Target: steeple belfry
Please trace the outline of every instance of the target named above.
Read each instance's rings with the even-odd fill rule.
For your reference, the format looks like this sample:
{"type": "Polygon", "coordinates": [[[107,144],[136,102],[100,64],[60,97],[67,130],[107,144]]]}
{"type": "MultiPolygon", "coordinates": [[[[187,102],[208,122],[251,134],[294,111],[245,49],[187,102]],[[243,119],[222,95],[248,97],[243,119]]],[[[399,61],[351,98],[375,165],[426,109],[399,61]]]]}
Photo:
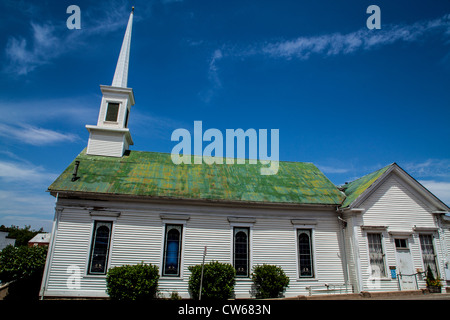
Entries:
{"type": "Polygon", "coordinates": [[[99,85],[103,95],[99,113],[97,125],[86,125],[87,129],[90,133],[87,150],[87,154],[103,156],[122,157],[125,151],[129,150],[129,145],[133,145],[133,143],[130,132],[128,128],[128,120],[131,108],[135,103],[133,90],[127,87],[129,63],[131,41],[134,6],[128,21],[122,45],[116,67],[112,84],[111,86],[99,85]]]}

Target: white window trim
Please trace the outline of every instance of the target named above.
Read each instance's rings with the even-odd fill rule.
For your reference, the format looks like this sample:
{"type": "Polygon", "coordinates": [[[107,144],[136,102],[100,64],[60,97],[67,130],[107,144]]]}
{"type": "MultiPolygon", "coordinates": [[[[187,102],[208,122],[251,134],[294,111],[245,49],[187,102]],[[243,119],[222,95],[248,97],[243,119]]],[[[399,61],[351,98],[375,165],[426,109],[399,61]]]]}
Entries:
{"type": "Polygon", "coordinates": [[[85,278],[106,278],[107,273],[111,265],[111,260],[114,242],[114,237],[117,217],[121,215],[117,211],[110,215],[107,214],[111,212],[104,212],[100,215],[94,211],[89,211],[91,216],[90,233],[88,247],[86,256],[85,260],[84,275],[85,278]],[[111,222],[112,224],[109,249],[107,263],[107,269],[105,274],[89,274],[89,267],[90,259],[92,248],[92,243],[94,235],[94,227],[96,221],[104,221],[111,222]]]}
{"type": "MultiPolygon", "coordinates": [[[[389,276],[389,269],[387,263],[388,258],[386,252],[386,241],[387,235],[388,237],[386,230],[388,229],[381,230],[383,229],[376,229],[371,228],[367,229],[363,229],[364,231],[363,235],[365,243],[366,250],[367,264],[367,271],[371,267],[369,247],[368,234],[380,234],[381,236],[381,243],[383,255],[383,262],[385,273],[385,275],[377,278],[373,278],[371,279],[378,280],[392,280],[389,276]]],[[[394,252],[395,250],[395,242],[394,244],[394,252]]],[[[369,277],[371,276],[370,274],[369,277]]]]}
{"type": "Polygon", "coordinates": [[[394,236],[396,237],[392,237],[394,246],[395,251],[396,250],[411,251],[411,244],[410,237],[404,236],[394,236]],[[406,247],[402,247],[398,248],[396,245],[395,240],[398,240],[396,239],[401,240],[405,240],[406,242],[406,247]]]}
{"type": "Polygon", "coordinates": [[[240,276],[236,276],[236,281],[246,280],[251,279],[251,275],[253,268],[253,253],[252,255],[253,247],[253,231],[254,223],[257,220],[253,218],[242,218],[229,217],[228,220],[230,224],[230,263],[234,268],[234,228],[236,227],[249,228],[249,233],[248,237],[249,245],[248,253],[249,257],[248,273],[248,277],[240,276]],[[235,221],[247,221],[245,222],[233,222],[235,221]]]}
{"type": "Polygon", "coordinates": [[[316,224],[304,224],[294,223],[294,238],[296,257],[295,256],[296,273],[297,281],[313,281],[318,280],[316,259],[316,251],[315,232],[316,224]],[[299,255],[298,238],[297,233],[298,235],[298,230],[311,230],[311,237],[312,255],[312,259],[313,277],[301,277],[300,274],[299,255]]]}
{"type": "Polygon", "coordinates": [[[161,235],[160,258],[159,268],[160,270],[160,279],[168,280],[172,279],[175,280],[179,280],[183,278],[184,274],[184,264],[185,242],[187,221],[189,220],[189,215],[183,215],[183,219],[175,219],[175,216],[172,216],[169,218],[166,216],[161,215],[162,225],[161,235]],[[182,225],[181,253],[180,258],[180,271],[178,276],[171,276],[163,274],[164,270],[163,271],[164,265],[164,253],[165,247],[166,229],[167,225],[182,225]]]}
{"type": "Polygon", "coordinates": [[[105,105],[105,111],[104,116],[103,123],[108,124],[118,124],[119,122],[120,115],[122,108],[122,101],[118,100],[119,101],[113,100],[111,100],[107,99],[105,105]],[[109,103],[116,104],[118,104],[119,105],[117,115],[117,121],[110,121],[106,120],[106,118],[108,110],[109,103]]]}
{"type": "Polygon", "coordinates": [[[425,230],[425,228],[424,227],[424,231],[417,232],[417,239],[419,248],[421,264],[423,272],[427,272],[427,270],[424,263],[422,246],[421,243],[420,239],[420,235],[430,235],[432,238],[433,252],[434,250],[435,260],[436,266],[439,273],[438,275],[433,275],[436,277],[442,278],[442,271],[440,267],[438,251],[437,252],[436,242],[436,238],[439,238],[437,234],[437,230],[433,229],[425,230]]]}

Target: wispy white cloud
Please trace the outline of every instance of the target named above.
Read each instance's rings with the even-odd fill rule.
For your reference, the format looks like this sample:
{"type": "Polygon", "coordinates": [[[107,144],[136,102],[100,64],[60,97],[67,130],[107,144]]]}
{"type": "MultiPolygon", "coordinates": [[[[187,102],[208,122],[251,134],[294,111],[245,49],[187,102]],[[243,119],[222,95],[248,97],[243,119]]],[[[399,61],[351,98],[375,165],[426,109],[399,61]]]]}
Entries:
{"type": "Polygon", "coordinates": [[[350,171],[350,169],[349,168],[345,168],[339,167],[329,166],[317,165],[317,166],[322,172],[331,174],[335,174],[346,173],[350,171]]]}
{"type": "Polygon", "coordinates": [[[343,55],[353,53],[359,50],[370,50],[402,41],[405,42],[415,42],[420,40],[429,34],[439,32],[447,36],[450,31],[450,13],[440,18],[429,21],[419,22],[409,25],[386,25],[381,29],[376,31],[365,28],[347,34],[337,33],[308,37],[299,37],[295,39],[265,44],[256,49],[250,49],[248,54],[265,54],[274,57],[290,59],[294,58],[303,59],[307,59],[314,54],[325,56],[343,55]]]}
{"type": "Polygon", "coordinates": [[[89,123],[89,121],[97,121],[98,111],[100,101],[98,96],[82,96],[54,99],[33,99],[32,101],[15,99],[12,101],[0,101],[0,109],[2,112],[2,122],[6,123],[19,125],[25,123],[42,123],[56,120],[78,125],[89,123]]]}
{"type": "Polygon", "coordinates": [[[223,56],[222,52],[220,49],[216,49],[218,50],[215,50],[209,62],[208,74],[208,78],[210,82],[212,85],[212,87],[200,93],[200,97],[204,102],[209,103],[211,100],[216,90],[223,86],[222,85],[220,78],[218,74],[218,69],[217,62],[224,57],[223,56]]]}
{"type": "Polygon", "coordinates": [[[148,137],[150,136],[159,139],[167,139],[168,135],[169,137],[172,131],[178,128],[185,128],[189,125],[183,122],[166,117],[147,113],[143,113],[138,110],[134,110],[133,121],[133,129],[136,134],[144,137],[148,137]]]}
{"type": "Polygon", "coordinates": [[[312,36],[303,36],[292,39],[288,39],[276,41],[268,41],[257,43],[253,43],[247,46],[228,45],[214,51],[211,56],[208,67],[208,77],[211,83],[212,87],[208,92],[206,103],[210,101],[214,92],[223,85],[219,77],[219,61],[226,59],[244,59],[256,56],[260,56],[273,59],[298,60],[306,60],[315,55],[321,57],[328,57],[342,55],[354,54],[359,51],[367,51],[400,42],[414,42],[425,41],[428,36],[438,34],[442,35],[445,43],[450,39],[450,14],[447,14],[442,17],[428,21],[423,21],[412,24],[385,25],[379,30],[371,30],[364,28],[346,34],[340,33],[335,33],[312,36]]]}
{"type": "Polygon", "coordinates": [[[49,185],[58,175],[48,171],[43,166],[34,165],[28,161],[14,156],[14,160],[0,160],[0,204],[0,224],[9,225],[27,225],[31,224],[35,229],[42,227],[47,231],[51,231],[51,222],[54,211],[54,199],[45,191],[49,185]]]}
{"type": "Polygon", "coordinates": [[[443,202],[450,206],[450,182],[446,182],[431,180],[419,180],[420,183],[437,197],[443,202]]]}
{"type": "Polygon", "coordinates": [[[6,226],[15,225],[22,226],[27,225],[31,225],[34,230],[43,227],[45,231],[51,231],[52,224],[52,220],[54,213],[55,202],[54,198],[44,191],[45,189],[40,192],[33,192],[24,190],[11,192],[12,191],[0,189],[0,202],[3,204],[0,208],[0,223],[6,226]]]}
{"type": "Polygon", "coordinates": [[[61,40],[54,35],[54,27],[50,24],[38,24],[31,22],[32,34],[32,44],[26,39],[22,37],[9,37],[6,47],[6,55],[8,62],[6,66],[6,71],[20,75],[24,75],[38,67],[47,63],[52,59],[60,55],[65,50],[61,40]]]}
{"type": "Polygon", "coordinates": [[[448,205],[450,205],[450,159],[430,159],[420,162],[412,162],[406,163],[402,166],[409,174],[418,179],[418,181],[442,201],[448,205]]]}
{"type": "Polygon", "coordinates": [[[8,125],[0,123],[0,136],[7,138],[13,139],[22,143],[38,146],[46,145],[63,142],[72,142],[77,140],[79,138],[77,136],[69,133],[61,133],[53,130],[35,127],[29,125],[13,126],[8,125]]]}
{"type": "Polygon", "coordinates": [[[404,164],[403,166],[406,171],[413,176],[421,178],[450,178],[450,159],[430,159],[420,162],[409,162],[404,164]]]}
{"type": "Polygon", "coordinates": [[[30,21],[31,36],[27,37],[15,35],[9,37],[5,48],[6,58],[6,62],[4,65],[4,71],[11,74],[18,75],[25,75],[39,67],[52,62],[57,58],[77,47],[79,48],[88,44],[92,36],[106,35],[119,29],[125,30],[125,27],[128,17],[125,13],[129,11],[129,4],[125,1],[114,1],[114,3],[108,2],[102,5],[94,6],[91,9],[82,11],[82,26],[81,30],[75,30],[71,32],[67,32],[66,26],[59,23],[57,27],[52,21],[38,22],[34,21],[30,21]]]}
{"type": "MultiPolygon", "coordinates": [[[[3,66],[3,70],[14,75],[25,75],[39,67],[51,63],[57,58],[75,49],[84,48],[92,44],[93,37],[104,36],[120,30],[124,32],[128,18],[128,14],[131,10],[131,2],[124,0],[114,0],[99,2],[95,6],[81,7],[81,29],[68,32],[65,23],[61,24],[59,19],[57,25],[51,21],[36,21],[36,17],[41,15],[31,13],[38,11],[42,12],[45,7],[39,6],[23,0],[17,1],[6,0],[9,7],[22,8],[21,13],[25,13],[28,18],[33,19],[30,23],[31,36],[13,35],[8,38],[5,50],[6,62],[3,66]]],[[[135,22],[142,20],[142,16],[147,16],[151,14],[152,8],[155,3],[167,5],[177,2],[181,2],[184,0],[153,0],[139,4],[139,13],[134,18],[135,22]]]]}
{"type": "Polygon", "coordinates": [[[26,182],[31,183],[40,181],[43,182],[50,182],[55,179],[57,175],[49,172],[40,166],[34,166],[28,163],[9,161],[0,160],[0,179],[5,182],[26,182]]]}

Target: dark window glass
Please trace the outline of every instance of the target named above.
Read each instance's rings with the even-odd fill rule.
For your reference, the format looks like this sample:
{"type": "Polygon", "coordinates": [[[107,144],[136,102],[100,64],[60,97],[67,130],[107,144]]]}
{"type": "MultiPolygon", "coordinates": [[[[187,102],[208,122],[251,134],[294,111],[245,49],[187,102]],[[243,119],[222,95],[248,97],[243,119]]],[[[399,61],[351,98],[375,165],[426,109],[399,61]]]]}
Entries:
{"type": "Polygon", "coordinates": [[[314,277],[313,264],[312,244],[311,239],[311,230],[301,230],[297,230],[298,240],[299,267],[299,273],[300,277],[314,277]]]}
{"type": "Polygon", "coordinates": [[[249,276],[249,228],[242,228],[234,227],[234,266],[236,270],[236,275],[245,277],[249,276]]]}
{"type": "Polygon", "coordinates": [[[91,253],[88,274],[106,274],[111,234],[112,222],[100,221],[96,221],[94,225],[94,232],[93,239],[91,247],[91,253]]]}
{"type": "Polygon", "coordinates": [[[181,249],[182,229],[182,225],[167,225],[166,228],[165,243],[164,258],[163,275],[176,276],[180,276],[180,269],[181,249]]]}
{"type": "Polygon", "coordinates": [[[117,122],[119,109],[120,104],[118,103],[108,103],[107,111],[105,120],[108,121],[117,122]]]}
{"type": "Polygon", "coordinates": [[[397,249],[408,249],[408,244],[407,239],[395,239],[395,245],[397,249]]]}
{"type": "Polygon", "coordinates": [[[125,121],[124,127],[127,128],[129,115],[129,111],[128,108],[126,108],[125,121]]]}

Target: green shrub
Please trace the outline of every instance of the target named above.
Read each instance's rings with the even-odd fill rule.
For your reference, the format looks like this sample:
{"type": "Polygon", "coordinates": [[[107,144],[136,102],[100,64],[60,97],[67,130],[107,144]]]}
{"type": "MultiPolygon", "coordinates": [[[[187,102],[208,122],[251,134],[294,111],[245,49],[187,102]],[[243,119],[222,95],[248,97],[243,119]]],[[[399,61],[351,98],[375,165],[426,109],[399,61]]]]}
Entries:
{"type": "MultiPolygon", "coordinates": [[[[221,263],[216,261],[212,261],[204,265],[202,288],[202,299],[227,299],[233,296],[236,272],[233,266],[230,264],[221,263]]],[[[189,281],[189,288],[192,298],[198,299],[199,295],[201,273],[202,265],[188,266],[189,271],[191,271],[191,275],[189,281]]]]}
{"type": "Polygon", "coordinates": [[[442,286],[441,282],[439,278],[435,278],[431,269],[430,265],[428,265],[426,275],[426,282],[428,287],[438,286],[442,286]]]}
{"type": "Polygon", "coordinates": [[[8,295],[5,299],[37,300],[38,298],[41,282],[46,260],[47,252],[47,247],[32,247],[22,246],[18,247],[8,246],[0,252],[0,282],[4,283],[14,281],[14,282],[9,285],[8,295]]]}
{"type": "Polygon", "coordinates": [[[273,265],[262,264],[264,265],[258,265],[253,268],[252,277],[256,298],[275,298],[280,297],[289,285],[289,277],[287,277],[281,267],[273,265]]]}
{"type": "Polygon", "coordinates": [[[107,292],[111,299],[116,300],[147,300],[155,298],[158,291],[158,286],[159,274],[158,267],[150,264],[141,263],[136,265],[125,265],[109,269],[106,278],[107,292]]]}
{"type": "Polygon", "coordinates": [[[7,282],[23,278],[32,276],[36,274],[42,274],[45,265],[47,252],[47,247],[32,247],[22,246],[18,247],[8,246],[0,252],[0,282],[7,282]]]}

